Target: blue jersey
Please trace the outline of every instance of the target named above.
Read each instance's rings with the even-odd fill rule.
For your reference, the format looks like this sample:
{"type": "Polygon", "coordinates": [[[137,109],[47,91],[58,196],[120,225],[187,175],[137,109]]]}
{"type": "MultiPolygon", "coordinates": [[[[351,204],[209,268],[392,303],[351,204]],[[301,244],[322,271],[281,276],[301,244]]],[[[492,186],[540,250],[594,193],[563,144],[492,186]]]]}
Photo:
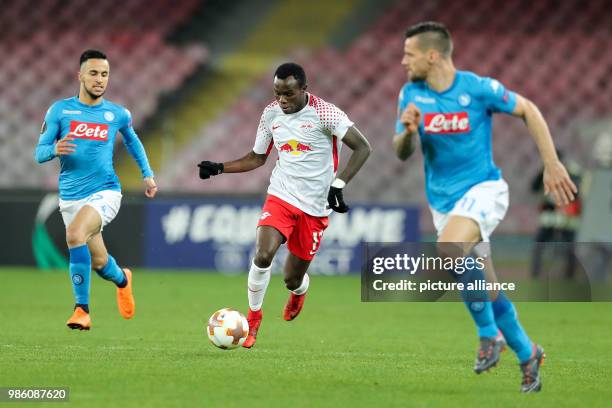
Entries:
{"type": "Polygon", "coordinates": [[[136,161],[144,177],[153,177],[143,146],[133,128],[130,111],[117,104],[104,99],[99,105],[91,106],[81,103],[77,96],[57,101],[50,107],[45,117],[38,145],[35,152],[35,158],[40,164],[55,158],[55,142],[72,132],[76,151],[68,155],[60,155],[61,168],[59,178],[59,188],[60,198],[67,200],[78,200],[103,190],[122,190],[113,166],[113,149],[117,132],[121,132],[124,144],[130,154],[136,161]]]}
{"type": "Polygon", "coordinates": [[[484,181],[501,179],[501,170],[494,164],[492,149],[492,114],[496,112],[512,113],[516,104],[516,94],[508,91],[497,80],[481,77],[471,72],[457,71],[454,81],[450,88],[441,93],[431,89],[425,81],[404,84],[399,96],[398,117],[396,124],[396,133],[405,132],[405,127],[398,119],[409,103],[413,103],[422,111],[422,120],[419,126],[419,132],[424,158],[426,193],[430,205],[436,210],[443,213],[451,211],[457,201],[473,186],[484,181]]]}

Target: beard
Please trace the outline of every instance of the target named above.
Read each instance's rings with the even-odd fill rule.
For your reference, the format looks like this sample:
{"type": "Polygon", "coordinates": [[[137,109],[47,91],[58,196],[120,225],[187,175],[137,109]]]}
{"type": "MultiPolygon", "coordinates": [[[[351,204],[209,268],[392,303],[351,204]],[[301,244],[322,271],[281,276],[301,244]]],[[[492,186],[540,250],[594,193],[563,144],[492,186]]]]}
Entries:
{"type": "Polygon", "coordinates": [[[95,100],[102,97],[105,94],[106,90],[106,88],[100,95],[92,93],[93,92],[86,88],[88,87],[84,87],[85,90],[89,97],[95,100]]]}
{"type": "Polygon", "coordinates": [[[409,75],[409,80],[412,82],[424,81],[426,78],[426,76],[422,74],[416,74],[413,72],[412,71],[409,75]]]}

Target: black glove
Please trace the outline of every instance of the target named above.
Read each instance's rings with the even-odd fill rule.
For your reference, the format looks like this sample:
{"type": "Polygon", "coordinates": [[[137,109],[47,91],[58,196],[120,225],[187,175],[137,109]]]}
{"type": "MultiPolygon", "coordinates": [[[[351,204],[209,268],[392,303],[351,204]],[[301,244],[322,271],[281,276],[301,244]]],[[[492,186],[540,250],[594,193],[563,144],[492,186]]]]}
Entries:
{"type": "Polygon", "coordinates": [[[208,179],[212,176],[218,175],[224,172],[224,167],[223,163],[217,163],[209,161],[203,161],[198,164],[199,170],[199,177],[202,179],[208,179]]]}
{"type": "Polygon", "coordinates": [[[349,207],[344,201],[343,196],[343,192],[341,188],[334,187],[330,187],[328,195],[328,203],[330,208],[335,211],[339,213],[345,213],[349,211],[349,207]]]}

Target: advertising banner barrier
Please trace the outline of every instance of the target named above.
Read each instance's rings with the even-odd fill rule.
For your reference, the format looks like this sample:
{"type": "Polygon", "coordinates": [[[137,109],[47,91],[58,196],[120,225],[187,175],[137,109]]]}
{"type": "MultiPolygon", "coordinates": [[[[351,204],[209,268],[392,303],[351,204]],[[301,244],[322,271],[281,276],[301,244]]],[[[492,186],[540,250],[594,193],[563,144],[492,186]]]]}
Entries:
{"type": "MultiPolygon", "coordinates": [[[[206,269],[229,273],[247,271],[254,254],[256,226],[261,213],[262,201],[250,200],[204,198],[200,199],[160,199],[146,203],[144,254],[145,266],[153,268],[183,268],[206,269]]],[[[419,208],[412,206],[372,205],[353,205],[348,214],[331,214],[329,226],[324,234],[323,241],[308,272],[323,274],[340,274],[357,273],[361,270],[362,254],[362,242],[413,242],[419,240],[419,208]]],[[[287,249],[283,245],[275,259],[274,271],[279,272],[287,249]]]]}

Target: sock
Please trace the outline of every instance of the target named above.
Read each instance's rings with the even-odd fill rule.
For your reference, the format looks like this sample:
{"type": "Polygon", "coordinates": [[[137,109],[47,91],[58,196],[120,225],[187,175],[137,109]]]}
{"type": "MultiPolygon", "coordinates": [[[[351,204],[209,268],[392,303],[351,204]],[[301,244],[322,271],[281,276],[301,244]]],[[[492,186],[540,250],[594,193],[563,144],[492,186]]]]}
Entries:
{"type": "Polygon", "coordinates": [[[77,309],[75,308],[80,307],[87,313],[89,313],[89,306],[86,304],[80,304],[76,303],[74,309],[77,309]]]}
{"type": "Polygon", "coordinates": [[[480,337],[496,337],[499,331],[493,313],[491,301],[464,301],[464,302],[474,321],[477,327],[478,335],[480,337]]]}
{"type": "Polygon", "coordinates": [[[267,268],[258,268],[253,261],[248,274],[248,299],[250,310],[257,311],[261,309],[263,302],[266,290],[270,281],[271,273],[271,265],[267,268]]]}
{"type": "Polygon", "coordinates": [[[108,253],[108,261],[106,265],[100,270],[96,270],[97,274],[104,279],[110,281],[114,282],[118,287],[122,288],[127,285],[127,279],[125,274],[117,264],[115,259],[108,253]]]}
{"type": "Polygon", "coordinates": [[[302,282],[299,287],[292,291],[295,295],[302,295],[306,293],[308,289],[309,285],[309,280],[310,282],[309,275],[305,272],[302,282]]]}
{"type": "MultiPolygon", "coordinates": [[[[483,290],[473,290],[469,291],[466,289],[461,292],[462,298],[476,325],[479,337],[496,337],[499,332],[495,319],[492,303],[488,298],[488,293],[483,290]]],[[[466,270],[462,275],[456,274],[455,276],[458,281],[463,283],[467,287],[468,283],[485,279],[482,270],[476,269],[466,270]]]]}
{"type": "Polygon", "coordinates": [[[79,305],[89,305],[90,285],[91,263],[91,257],[87,245],[82,245],[82,246],[71,248],[69,249],[70,259],[69,270],[71,278],[73,292],[75,299],[75,303],[79,305]]]}
{"type": "Polygon", "coordinates": [[[515,308],[511,301],[507,298],[504,292],[500,291],[498,297],[492,304],[494,314],[497,325],[502,332],[510,348],[516,353],[517,357],[521,363],[525,362],[531,357],[533,349],[533,344],[518,320],[518,316],[515,308]]]}

